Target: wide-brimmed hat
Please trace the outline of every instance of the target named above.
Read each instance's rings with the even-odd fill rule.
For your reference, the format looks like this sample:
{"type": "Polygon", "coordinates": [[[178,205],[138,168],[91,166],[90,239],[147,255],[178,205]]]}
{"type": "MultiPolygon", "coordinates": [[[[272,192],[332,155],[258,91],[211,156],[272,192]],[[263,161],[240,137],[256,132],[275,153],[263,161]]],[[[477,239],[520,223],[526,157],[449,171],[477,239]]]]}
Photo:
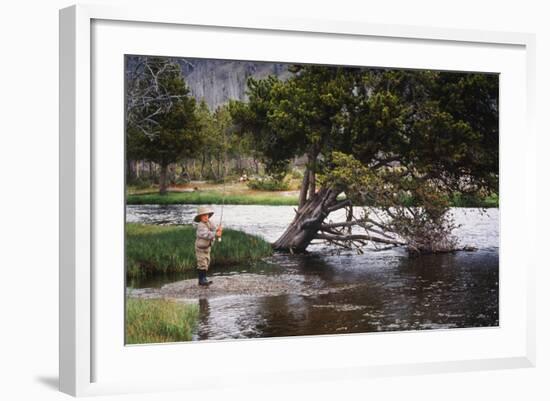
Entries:
{"type": "Polygon", "coordinates": [[[197,213],[194,219],[195,222],[199,222],[200,220],[200,216],[206,214],[208,214],[210,218],[214,213],[214,212],[212,208],[208,206],[200,206],[197,211],[197,213]]]}

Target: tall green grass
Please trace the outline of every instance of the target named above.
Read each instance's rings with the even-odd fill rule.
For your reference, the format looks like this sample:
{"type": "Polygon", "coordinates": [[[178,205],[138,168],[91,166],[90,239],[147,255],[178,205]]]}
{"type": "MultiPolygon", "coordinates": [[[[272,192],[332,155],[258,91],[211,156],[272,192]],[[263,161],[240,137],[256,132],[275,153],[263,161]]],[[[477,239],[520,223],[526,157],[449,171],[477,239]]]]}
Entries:
{"type": "MultiPolygon", "coordinates": [[[[196,230],[192,225],[178,226],[159,226],[142,224],[126,223],[126,246],[127,278],[138,278],[158,274],[168,274],[185,272],[196,268],[195,250],[194,246],[196,235],[196,230]]],[[[229,229],[224,229],[222,241],[214,244],[212,248],[211,259],[211,266],[222,265],[229,265],[261,259],[272,254],[271,245],[260,237],[229,229]]]]}
{"type": "Polygon", "coordinates": [[[199,312],[199,307],[195,304],[184,304],[173,301],[163,300],[145,300],[141,299],[127,298],[126,309],[126,344],[135,344],[190,341],[198,322],[199,312]]]}

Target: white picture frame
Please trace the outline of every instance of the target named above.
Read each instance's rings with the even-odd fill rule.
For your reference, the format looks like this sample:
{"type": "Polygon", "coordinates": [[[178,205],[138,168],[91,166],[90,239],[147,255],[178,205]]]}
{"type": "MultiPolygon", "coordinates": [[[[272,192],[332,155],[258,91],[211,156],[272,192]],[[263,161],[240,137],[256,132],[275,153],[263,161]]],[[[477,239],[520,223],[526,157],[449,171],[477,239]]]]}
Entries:
{"type": "Polygon", "coordinates": [[[79,5],[60,10],[60,354],[59,367],[61,391],[76,396],[134,392],[197,389],[207,383],[218,386],[237,385],[253,378],[258,383],[369,377],[404,374],[529,367],[535,365],[535,252],[528,252],[535,244],[518,238],[514,231],[534,232],[536,211],[530,198],[534,192],[536,140],[533,128],[534,98],[534,34],[491,32],[406,26],[375,25],[364,22],[309,20],[248,15],[238,18],[223,18],[189,14],[181,10],[130,7],[118,8],[101,5],[79,5]],[[288,60],[283,60],[284,54],[275,55],[278,45],[286,40],[311,45],[308,61],[327,62],[322,57],[314,60],[316,46],[326,46],[345,55],[342,64],[365,63],[352,55],[349,46],[371,46],[375,66],[474,70],[499,72],[503,75],[501,118],[501,261],[500,280],[501,302],[501,325],[497,328],[451,330],[277,339],[156,345],[128,347],[119,341],[124,321],[119,321],[124,290],[118,286],[124,264],[117,266],[112,277],[97,270],[98,262],[106,260],[121,261],[123,236],[116,213],[124,193],[115,173],[112,181],[101,180],[107,170],[123,168],[120,144],[124,133],[111,135],[112,147],[105,136],[94,136],[99,130],[122,127],[123,113],[118,114],[123,95],[120,88],[123,72],[119,55],[124,53],[145,54],[156,43],[161,54],[171,56],[203,56],[266,60],[274,60],[252,45],[255,34],[274,42],[270,50],[277,61],[295,61],[307,50],[288,44],[288,60]],[[132,370],[142,360],[156,367],[161,360],[170,368],[183,354],[195,367],[210,366],[214,357],[218,362],[215,367],[183,374],[160,370],[154,374],[132,370]],[[191,54],[179,54],[170,49],[170,41],[158,40],[175,35],[191,35],[204,41],[200,49],[194,48],[191,54]],[[251,44],[238,50],[215,48],[216,39],[224,36],[251,44]],[[409,48],[426,56],[404,66],[402,59],[409,48]],[[522,256],[510,245],[523,240],[522,256]],[[396,54],[380,48],[402,46],[396,54]],[[488,51],[493,52],[492,61],[482,61],[488,51]],[[515,167],[511,165],[511,149],[515,152],[515,167]],[[105,241],[110,241],[112,253],[105,250],[105,241]],[[440,60],[436,62],[429,60],[438,52],[440,60]],[[115,229],[110,231],[107,221],[113,221],[115,229]],[[198,349],[209,356],[202,361],[198,349]],[[340,353],[336,351],[348,348],[356,351],[340,353]],[[467,56],[460,60],[455,57],[462,52],[467,56]],[[153,38],[150,44],[146,44],[145,36],[153,38]],[[105,68],[110,63],[114,76],[105,68]],[[509,100],[512,90],[518,97],[509,100]],[[520,139],[511,134],[522,132],[520,139]]]}

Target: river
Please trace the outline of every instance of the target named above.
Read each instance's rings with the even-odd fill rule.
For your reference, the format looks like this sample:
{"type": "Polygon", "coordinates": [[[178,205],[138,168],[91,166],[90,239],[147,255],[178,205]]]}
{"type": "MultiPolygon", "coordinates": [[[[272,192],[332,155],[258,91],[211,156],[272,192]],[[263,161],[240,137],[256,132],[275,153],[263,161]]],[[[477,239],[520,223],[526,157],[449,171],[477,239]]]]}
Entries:
{"type": "MultiPolygon", "coordinates": [[[[400,248],[381,250],[371,249],[362,254],[338,252],[321,244],[312,245],[308,255],[275,255],[260,262],[211,270],[210,276],[215,283],[207,290],[198,290],[193,282],[183,299],[199,303],[200,321],[194,340],[217,340],[242,338],[353,333],[381,331],[460,328],[498,326],[499,274],[499,209],[487,209],[484,213],[479,209],[455,208],[450,211],[459,226],[455,231],[461,245],[475,246],[477,251],[410,257],[400,248]],[[221,291],[232,286],[245,289],[241,292],[221,291]]],[[[223,213],[223,226],[262,236],[270,242],[278,238],[292,219],[295,208],[286,206],[249,206],[225,205],[223,213]]],[[[126,209],[126,221],[154,224],[190,224],[197,209],[197,205],[129,205],[126,209]]],[[[136,293],[157,294],[180,284],[189,276],[161,277],[130,283],[136,293]]],[[[219,223],[220,206],[215,206],[214,222],[219,223]]],[[[330,215],[336,222],[344,216],[330,215]]]]}

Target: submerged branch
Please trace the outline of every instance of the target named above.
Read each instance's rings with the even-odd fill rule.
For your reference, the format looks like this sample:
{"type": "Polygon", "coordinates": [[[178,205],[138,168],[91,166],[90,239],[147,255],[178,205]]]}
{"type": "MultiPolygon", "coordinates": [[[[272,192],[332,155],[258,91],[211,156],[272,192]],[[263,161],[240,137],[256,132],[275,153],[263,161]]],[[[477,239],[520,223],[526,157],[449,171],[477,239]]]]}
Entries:
{"type": "Polygon", "coordinates": [[[348,221],[344,222],[330,223],[323,224],[320,229],[328,229],[333,228],[348,227],[356,225],[360,225],[360,223],[367,222],[367,219],[360,219],[356,220],[348,221]]]}
{"type": "Polygon", "coordinates": [[[368,235],[361,234],[341,235],[337,235],[325,233],[319,233],[314,237],[317,239],[321,239],[329,241],[339,242],[360,241],[360,240],[369,241],[387,244],[398,246],[403,246],[408,244],[400,241],[381,238],[368,235]]]}

